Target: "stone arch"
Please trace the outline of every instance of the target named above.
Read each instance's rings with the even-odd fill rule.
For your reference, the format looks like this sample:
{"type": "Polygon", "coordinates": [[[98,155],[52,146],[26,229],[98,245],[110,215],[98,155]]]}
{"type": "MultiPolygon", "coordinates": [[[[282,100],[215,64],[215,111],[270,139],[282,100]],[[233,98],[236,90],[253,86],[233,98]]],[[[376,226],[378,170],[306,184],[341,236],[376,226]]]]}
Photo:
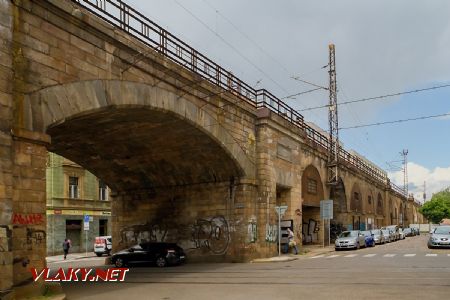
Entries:
{"type": "MultiPolygon", "coordinates": [[[[83,123],[92,122],[92,127],[96,129],[107,123],[112,125],[117,120],[124,120],[136,128],[140,126],[145,120],[148,130],[153,128],[155,120],[163,120],[169,128],[170,120],[174,120],[183,126],[189,134],[186,139],[191,138],[193,144],[200,140],[205,141],[203,146],[211,147],[210,152],[221,153],[217,155],[216,161],[223,160],[222,164],[198,170],[198,177],[185,179],[192,182],[226,181],[233,177],[255,176],[255,166],[239,143],[220,123],[217,119],[217,115],[208,112],[187,97],[182,97],[171,91],[159,87],[141,83],[115,80],[89,80],[54,86],[40,90],[26,96],[24,100],[25,114],[24,125],[27,130],[48,133],[52,138],[51,151],[61,154],[78,163],[75,153],[70,152],[70,148],[75,148],[65,139],[64,149],[56,146],[62,133],[68,127],[83,123]],[[93,122],[101,117],[101,122],[93,122]]],[[[147,167],[153,169],[163,168],[167,174],[175,174],[173,180],[168,184],[185,184],[184,179],[175,178],[176,174],[188,169],[187,165],[173,165],[170,160],[162,161],[159,165],[148,165],[147,167]]],[[[95,157],[95,140],[84,145],[83,151],[95,157]]],[[[200,160],[207,155],[213,161],[213,154],[209,154],[202,150],[196,150],[200,160]]],[[[111,162],[123,167],[126,157],[119,159],[111,157],[111,162]]],[[[130,150],[127,145],[111,145],[118,147],[123,154],[130,150]]],[[[145,183],[145,177],[149,175],[142,171],[139,178],[134,179],[145,183]]],[[[136,147],[142,147],[142,151],[148,151],[150,147],[146,148],[142,143],[136,147]]],[[[90,165],[88,159],[82,166],[90,165]]],[[[135,137],[134,141],[139,141],[139,137],[135,137]]],[[[135,168],[140,168],[138,161],[135,168]]],[[[185,138],[182,134],[175,136],[185,138]]],[[[157,180],[157,176],[153,176],[153,180],[157,180]]],[[[134,134],[130,131],[130,138],[134,134]]],[[[165,139],[158,136],[156,138],[165,139]]],[[[105,181],[110,185],[107,179],[105,181]]]]}
{"type": "Polygon", "coordinates": [[[367,198],[366,196],[365,204],[363,207],[363,212],[369,214],[374,214],[375,212],[374,206],[375,207],[376,207],[375,202],[376,204],[376,200],[373,195],[372,190],[369,190],[367,193],[367,198]]]}
{"type": "Polygon", "coordinates": [[[346,189],[343,180],[339,176],[338,180],[338,184],[331,186],[330,191],[330,199],[333,199],[334,213],[335,217],[339,213],[346,213],[348,209],[347,204],[346,189]]]}
{"type": "Polygon", "coordinates": [[[362,202],[363,200],[361,190],[358,183],[354,183],[352,189],[350,197],[350,209],[351,211],[361,213],[362,211],[362,202]]]}
{"type": "Polygon", "coordinates": [[[305,169],[302,174],[302,197],[303,201],[302,205],[320,207],[320,201],[324,199],[324,190],[322,180],[319,172],[317,168],[312,165],[308,165],[305,169]]]}
{"type": "Polygon", "coordinates": [[[377,199],[376,210],[376,214],[380,216],[383,215],[384,215],[384,210],[383,199],[381,193],[378,193],[377,199]]]}

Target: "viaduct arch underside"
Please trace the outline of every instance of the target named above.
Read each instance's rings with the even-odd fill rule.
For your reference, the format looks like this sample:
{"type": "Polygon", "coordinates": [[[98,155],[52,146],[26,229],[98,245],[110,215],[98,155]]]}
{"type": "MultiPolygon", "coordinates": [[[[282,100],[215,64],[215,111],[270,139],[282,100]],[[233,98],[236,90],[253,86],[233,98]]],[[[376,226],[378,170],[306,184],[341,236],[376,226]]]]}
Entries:
{"type": "Polygon", "coordinates": [[[29,114],[26,126],[29,130],[47,133],[52,138],[49,150],[73,160],[103,179],[112,188],[117,191],[150,189],[160,187],[229,181],[231,178],[252,175],[252,164],[235,138],[224,129],[216,118],[189,101],[169,91],[145,84],[112,80],[94,80],[73,83],[51,87],[34,93],[25,98],[29,114]]]}

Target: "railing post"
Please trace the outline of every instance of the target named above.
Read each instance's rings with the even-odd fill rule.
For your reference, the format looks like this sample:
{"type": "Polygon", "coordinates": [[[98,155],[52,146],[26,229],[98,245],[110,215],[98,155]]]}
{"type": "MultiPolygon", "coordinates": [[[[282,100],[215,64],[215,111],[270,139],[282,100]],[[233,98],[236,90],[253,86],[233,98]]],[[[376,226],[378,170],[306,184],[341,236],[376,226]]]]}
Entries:
{"type": "Polygon", "coordinates": [[[167,31],[163,29],[161,29],[160,36],[160,47],[161,53],[166,54],[167,52],[167,31]]]}

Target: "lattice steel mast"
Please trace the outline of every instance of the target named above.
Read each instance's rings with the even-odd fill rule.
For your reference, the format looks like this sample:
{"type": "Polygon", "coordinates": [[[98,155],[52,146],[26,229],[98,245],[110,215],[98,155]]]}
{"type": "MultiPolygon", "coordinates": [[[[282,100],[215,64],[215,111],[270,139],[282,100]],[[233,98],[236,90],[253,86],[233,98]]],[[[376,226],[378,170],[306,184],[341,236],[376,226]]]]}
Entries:
{"type": "Polygon", "coordinates": [[[329,48],[329,132],[330,136],[329,140],[328,159],[328,184],[333,185],[337,184],[338,180],[338,171],[339,149],[338,124],[337,97],[336,71],[335,62],[335,45],[330,43],[329,48]]]}

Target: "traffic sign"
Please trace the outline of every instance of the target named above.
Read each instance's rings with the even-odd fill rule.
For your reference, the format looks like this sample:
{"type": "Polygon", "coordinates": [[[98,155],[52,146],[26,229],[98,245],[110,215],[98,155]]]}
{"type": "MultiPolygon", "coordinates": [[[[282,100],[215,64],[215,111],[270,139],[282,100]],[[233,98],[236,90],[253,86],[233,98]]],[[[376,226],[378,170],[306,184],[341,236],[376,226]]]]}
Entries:
{"type": "Polygon", "coordinates": [[[84,222],[84,230],[87,231],[89,230],[89,222],[84,222]]]}
{"type": "Polygon", "coordinates": [[[90,216],[88,215],[84,215],[84,221],[85,223],[90,221],[90,216]]]}
{"type": "Polygon", "coordinates": [[[321,219],[329,219],[327,220],[333,219],[333,200],[321,200],[320,203],[320,213],[321,219]]]}
{"type": "Polygon", "coordinates": [[[279,216],[283,216],[288,207],[289,206],[275,206],[275,209],[276,211],[279,216]]]}

